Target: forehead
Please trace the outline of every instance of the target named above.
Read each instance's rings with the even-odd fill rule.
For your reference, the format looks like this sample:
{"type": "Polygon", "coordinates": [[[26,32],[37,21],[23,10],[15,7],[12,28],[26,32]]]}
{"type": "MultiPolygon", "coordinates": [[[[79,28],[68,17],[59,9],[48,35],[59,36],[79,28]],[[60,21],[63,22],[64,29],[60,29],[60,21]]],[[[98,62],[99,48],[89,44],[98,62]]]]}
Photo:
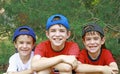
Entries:
{"type": "Polygon", "coordinates": [[[56,24],[52,26],[48,29],[67,29],[61,24],[56,24]]]}
{"type": "Polygon", "coordinates": [[[28,35],[20,35],[15,39],[18,40],[24,40],[22,39],[27,40],[33,40],[32,36],[28,35]]]}
{"type": "Polygon", "coordinates": [[[96,31],[91,31],[89,32],[88,32],[84,35],[87,36],[100,36],[100,33],[96,31]]]}

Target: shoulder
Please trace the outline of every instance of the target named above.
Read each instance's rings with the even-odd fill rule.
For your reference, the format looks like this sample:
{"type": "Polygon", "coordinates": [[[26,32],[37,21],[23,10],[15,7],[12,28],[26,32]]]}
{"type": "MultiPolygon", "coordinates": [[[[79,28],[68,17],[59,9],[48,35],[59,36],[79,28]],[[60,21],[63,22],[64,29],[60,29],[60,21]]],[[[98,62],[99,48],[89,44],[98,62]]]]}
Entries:
{"type": "Polygon", "coordinates": [[[87,50],[85,48],[80,51],[82,52],[87,52],[87,50]]]}
{"type": "Polygon", "coordinates": [[[101,56],[105,58],[105,57],[107,58],[110,57],[108,58],[113,58],[113,56],[111,52],[109,51],[111,50],[106,49],[102,49],[101,56]]]}
{"type": "Polygon", "coordinates": [[[102,53],[108,54],[106,53],[111,53],[111,51],[107,49],[102,49],[102,53]]]}
{"type": "Polygon", "coordinates": [[[66,42],[65,45],[65,50],[67,50],[69,54],[74,54],[78,55],[80,51],[80,49],[77,43],[70,41],[71,42],[66,42]]]}
{"type": "Polygon", "coordinates": [[[48,40],[44,41],[43,41],[38,44],[39,45],[45,45],[50,44],[50,41],[48,40]]]}
{"type": "Polygon", "coordinates": [[[9,58],[11,59],[15,59],[19,57],[19,53],[15,53],[9,58]]]}
{"type": "Polygon", "coordinates": [[[109,65],[111,62],[115,62],[115,60],[111,52],[109,51],[111,50],[106,49],[102,49],[102,53],[101,57],[105,57],[103,58],[105,59],[107,64],[109,65]]]}
{"type": "Polygon", "coordinates": [[[14,62],[20,60],[19,53],[15,53],[9,58],[9,62],[14,62]]]}
{"type": "Polygon", "coordinates": [[[70,41],[65,43],[65,47],[69,49],[70,51],[70,49],[73,50],[78,50],[76,49],[80,50],[80,49],[77,43],[70,41]]]}
{"type": "Polygon", "coordinates": [[[66,41],[66,44],[69,45],[79,45],[75,42],[71,41],[66,41]]]}
{"type": "Polygon", "coordinates": [[[35,48],[35,52],[34,50],[35,53],[33,54],[40,54],[42,51],[42,53],[48,51],[48,50],[51,46],[50,41],[48,40],[46,41],[40,42],[35,48]]]}
{"type": "Polygon", "coordinates": [[[80,54],[85,54],[83,55],[87,54],[87,50],[86,49],[82,49],[80,52],[80,54]]]}
{"type": "Polygon", "coordinates": [[[47,47],[50,46],[50,41],[48,40],[44,41],[43,41],[38,44],[35,49],[38,48],[42,48],[42,49],[47,47]]]}

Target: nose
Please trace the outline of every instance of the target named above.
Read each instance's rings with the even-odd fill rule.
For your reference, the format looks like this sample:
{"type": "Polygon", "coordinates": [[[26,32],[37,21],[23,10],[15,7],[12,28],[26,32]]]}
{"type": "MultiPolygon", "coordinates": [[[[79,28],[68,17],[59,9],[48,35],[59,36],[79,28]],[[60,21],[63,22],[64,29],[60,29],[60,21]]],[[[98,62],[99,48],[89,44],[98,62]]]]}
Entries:
{"type": "Polygon", "coordinates": [[[60,32],[58,31],[56,31],[55,35],[58,36],[60,35],[60,32]]]}
{"type": "Polygon", "coordinates": [[[94,42],[94,40],[92,38],[91,41],[92,45],[94,42]]]}
{"type": "Polygon", "coordinates": [[[27,44],[25,43],[24,42],[23,47],[27,47],[27,44]]]}

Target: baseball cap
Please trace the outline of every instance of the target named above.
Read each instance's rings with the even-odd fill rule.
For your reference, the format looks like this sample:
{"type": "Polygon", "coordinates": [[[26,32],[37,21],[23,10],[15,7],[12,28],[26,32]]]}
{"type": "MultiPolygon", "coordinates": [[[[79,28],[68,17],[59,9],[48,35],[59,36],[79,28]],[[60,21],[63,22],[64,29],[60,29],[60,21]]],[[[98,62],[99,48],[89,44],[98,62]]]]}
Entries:
{"type": "Polygon", "coordinates": [[[104,33],[102,28],[97,24],[92,23],[87,25],[83,28],[82,33],[82,38],[85,34],[86,33],[91,31],[95,31],[99,32],[103,37],[104,35],[104,33]]]}
{"type": "Polygon", "coordinates": [[[28,26],[22,26],[18,28],[17,28],[14,33],[13,37],[13,41],[15,41],[16,38],[20,35],[27,35],[32,36],[35,41],[36,41],[36,36],[32,28],[28,26]]]}
{"type": "Polygon", "coordinates": [[[52,25],[59,24],[63,25],[63,26],[67,28],[65,29],[70,29],[69,23],[66,17],[60,14],[57,14],[50,16],[47,21],[46,28],[47,31],[52,25]],[[58,19],[54,20],[56,19],[54,18],[60,18],[58,19]]]}

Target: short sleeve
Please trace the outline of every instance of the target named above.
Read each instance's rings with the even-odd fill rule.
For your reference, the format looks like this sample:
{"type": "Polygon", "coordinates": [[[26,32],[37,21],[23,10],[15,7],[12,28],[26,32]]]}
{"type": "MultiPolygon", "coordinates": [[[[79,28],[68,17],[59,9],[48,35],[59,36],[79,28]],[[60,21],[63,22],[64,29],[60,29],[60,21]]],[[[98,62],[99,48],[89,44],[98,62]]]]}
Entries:
{"type": "Polygon", "coordinates": [[[112,54],[109,50],[105,50],[107,51],[103,54],[105,54],[105,60],[107,65],[108,65],[112,62],[116,62],[115,61],[112,54]]]}
{"type": "Polygon", "coordinates": [[[15,56],[17,54],[15,54],[11,56],[9,60],[9,65],[7,71],[8,72],[16,72],[17,70],[16,60],[17,60],[15,56]]]}

